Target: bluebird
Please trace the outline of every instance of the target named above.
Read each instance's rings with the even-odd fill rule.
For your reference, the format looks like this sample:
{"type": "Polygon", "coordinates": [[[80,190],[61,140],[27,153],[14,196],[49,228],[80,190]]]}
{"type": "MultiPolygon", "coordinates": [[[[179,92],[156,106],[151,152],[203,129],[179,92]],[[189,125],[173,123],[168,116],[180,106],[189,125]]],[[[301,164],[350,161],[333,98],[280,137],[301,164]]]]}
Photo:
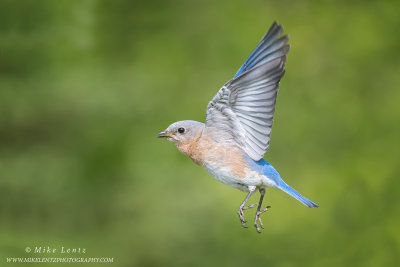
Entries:
{"type": "Polygon", "coordinates": [[[248,193],[244,200],[239,207],[238,213],[242,227],[247,228],[244,211],[257,206],[254,222],[255,229],[260,233],[263,226],[260,215],[268,210],[270,206],[261,209],[266,188],[271,187],[279,189],[288,194],[310,208],[315,208],[319,206],[304,197],[283,181],[276,169],[268,162],[263,159],[263,154],[268,150],[277,94],[280,80],[284,74],[286,57],[290,47],[288,43],[288,35],[281,36],[284,28],[275,21],[260,42],[231,80],[224,84],[208,105],[205,123],[189,120],[179,121],[172,124],[164,131],[158,133],[158,137],[165,138],[175,144],[178,150],[190,157],[193,162],[201,166],[214,177],[224,184],[248,193]],[[247,201],[258,190],[260,194],[259,202],[246,206],[247,201]]]}

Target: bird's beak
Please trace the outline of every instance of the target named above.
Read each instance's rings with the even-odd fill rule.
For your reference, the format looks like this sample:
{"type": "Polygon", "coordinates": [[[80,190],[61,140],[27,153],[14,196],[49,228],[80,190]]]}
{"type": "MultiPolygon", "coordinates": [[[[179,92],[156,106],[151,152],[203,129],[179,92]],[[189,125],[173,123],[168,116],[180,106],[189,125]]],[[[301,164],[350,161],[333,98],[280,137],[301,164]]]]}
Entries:
{"type": "Polygon", "coordinates": [[[170,133],[166,131],[162,131],[164,132],[161,132],[157,134],[158,136],[158,138],[163,138],[170,137],[174,135],[173,133],[170,133]]]}

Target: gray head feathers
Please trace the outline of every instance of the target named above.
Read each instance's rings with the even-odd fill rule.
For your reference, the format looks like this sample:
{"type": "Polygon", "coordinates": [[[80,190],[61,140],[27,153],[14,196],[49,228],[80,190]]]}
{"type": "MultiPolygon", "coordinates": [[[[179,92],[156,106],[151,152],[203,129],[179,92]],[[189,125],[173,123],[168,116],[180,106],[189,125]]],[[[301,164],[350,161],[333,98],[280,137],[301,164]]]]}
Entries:
{"type": "Polygon", "coordinates": [[[190,120],[186,120],[182,121],[179,121],[172,124],[164,131],[159,133],[158,136],[159,137],[167,138],[168,140],[173,142],[176,143],[184,143],[189,142],[196,138],[200,137],[203,131],[204,127],[204,123],[199,122],[190,120]]]}

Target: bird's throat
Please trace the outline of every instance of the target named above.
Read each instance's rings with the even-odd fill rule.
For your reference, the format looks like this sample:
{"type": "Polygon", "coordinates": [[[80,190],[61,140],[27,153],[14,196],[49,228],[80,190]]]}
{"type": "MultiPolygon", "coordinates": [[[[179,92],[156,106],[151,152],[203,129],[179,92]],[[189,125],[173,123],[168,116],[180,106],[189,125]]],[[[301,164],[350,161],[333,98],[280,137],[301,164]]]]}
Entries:
{"type": "Polygon", "coordinates": [[[192,159],[192,161],[198,165],[202,165],[203,160],[202,156],[201,149],[199,149],[199,139],[201,138],[196,138],[196,139],[189,142],[180,143],[176,143],[176,147],[177,147],[179,151],[186,155],[190,158],[192,159]]]}

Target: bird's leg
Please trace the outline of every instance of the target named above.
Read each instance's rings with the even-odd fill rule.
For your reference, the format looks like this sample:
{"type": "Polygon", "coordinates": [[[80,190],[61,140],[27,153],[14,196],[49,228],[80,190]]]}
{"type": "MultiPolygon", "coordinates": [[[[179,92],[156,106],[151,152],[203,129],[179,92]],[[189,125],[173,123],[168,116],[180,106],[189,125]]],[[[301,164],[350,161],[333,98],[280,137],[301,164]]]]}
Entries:
{"type": "Polygon", "coordinates": [[[248,194],[244,200],[241,204],[239,208],[238,213],[241,223],[244,228],[247,228],[246,221],[244,218],[244,214],[243,211],[251,208],[257,205],[257,203],[252,204],[248,206],[245,206],[246,203],[250,197],[255,191],[256,188],[252,186],[250,187],[249,185],[249,190],[250,190],[248,194]]]}
{"type": "Polygon", "coordinates": [[[261,214],[267,211],[270,206],[268,206],[262,210],[260,211],[262,204],[265,193],[265,188],[261,188],[259,189],[261,197],[260,198],[258,206],[256,213],[254,224],[258,233],[261,233],[259,226],[263,229],[263,225],[260,216],[261,214]]]}

